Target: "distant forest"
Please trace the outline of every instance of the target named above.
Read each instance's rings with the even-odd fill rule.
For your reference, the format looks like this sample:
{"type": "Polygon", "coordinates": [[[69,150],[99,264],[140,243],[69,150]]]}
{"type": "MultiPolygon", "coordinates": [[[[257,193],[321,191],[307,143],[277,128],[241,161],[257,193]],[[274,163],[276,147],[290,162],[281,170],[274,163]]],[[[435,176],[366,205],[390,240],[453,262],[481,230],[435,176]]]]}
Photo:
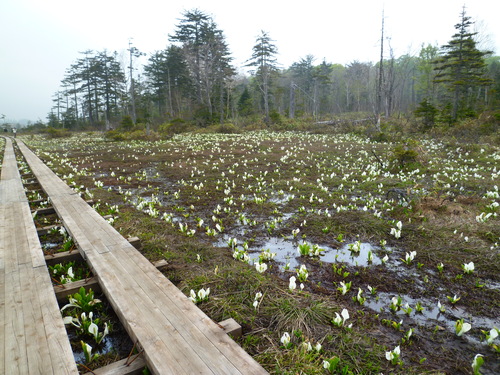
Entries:
{"type": "Polygon", "coordinates": [[[316,62],[314,56],[304,56],[287,68],[282,68],[277,60],[278,44],[267,32],[261,31],[248,55],[249,76],[236,73],[224,34],[210,16],[195,8],[184,13],[169,38],[170,43],[167,48],[151,54],[143,67],[138,66],[138,57],[142,55],[140,48],[129,44],[127,67],[117,60],[117,53],[86,51],[67,69],[59,90],[53,97],[54,106],[48,116],[48,125],[57,128],[75,129],[92,128],[103,130],[118,128],[131,129],[139,124],[155,127],[178,120],[202,127],[227,122],[238,123],[256,121],[268,124],[286,119],[304,119],[318,122],[348,116],[366,118],[388,117],[395,114],[416,113],[430,128],[437,120],[451,124],[468,117],[477,117],[481,112],[500,109],[500,57],[488,51],[480,51],[477,46],[477,33],[470,31],[473,23],[463,10],[448,44],[443,46],[423,45],[418,55],[395,56],[381,29],[381,57],[376,63],[357,61],[344,65],[324,61],[316,62]]]}

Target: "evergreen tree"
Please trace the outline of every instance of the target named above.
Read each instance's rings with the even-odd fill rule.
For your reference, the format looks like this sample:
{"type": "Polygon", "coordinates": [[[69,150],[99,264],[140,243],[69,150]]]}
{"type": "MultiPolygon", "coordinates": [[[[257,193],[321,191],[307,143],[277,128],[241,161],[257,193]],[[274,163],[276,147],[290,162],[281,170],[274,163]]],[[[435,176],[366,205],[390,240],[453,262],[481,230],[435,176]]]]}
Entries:
{"type": "Polygon", "coordinates": [[[427,130],[433,127],[434,125],[437,113],[437,109],[431,104],[427,98],[424,98],[417,108],[415,109],[414,113],[416,117],[421,117],[424,125],[423,130],[427,130]]]}
{"type": "Polygon", "coordinates": [[[167,59],[165,51],[156,51],[148,58],[148,64],[144,66],[144,73],[147,79],[147,85],[152,99],[156,105],[160,116],[165,110],[165,106],[168,90],[168,76],[167,59]]]}
{"type": "Polygon", "coordinates": [[[108,124],[112,117],[118,115],[118,102],[121,97],[123,97],[125,90],[125,75],[120,64],[117,60],[117,53],[115,52],[110,56],[104,51],[96,55],[96,62],[98,65],[98,70],[99,74],[97,75],[98,83],[98,95],[103,99],[105,118],[108,124]]]}
{"type": "Polygon", "coordinates": [[[66,73],[66,75],[62,82],[62,86],[68,88],[65,90],[66,96],[66,112],[60,115],[73,124],[79,119],[83,119],[87,118],[90,124],[94,124],[101,116],[108,122],[113,116],[117,116],[121,99],[125,96],[125,76],[121,66],[117,59],[117,54],[108,55],[106,51],[95,53],[92,51],[86,51],[82,53],[86,56],[77,60],[66,73]],[[79,108],[82,112],[81,117],[78,112],[79,108]]]}
{"type": "Polygon", "coordinates": [[[321,64],[314,67],[313,75],[315,82],[317,86],[317,93],[316,95],[317,99],[318,113],[327,112],[332,99],[331,98],[331,75],[333,70],[332,65],[323,60],[321,64]]]}
{"type": "Polygon", "coordinates": [[[291,88],[295,91],[293,96],[295,100],[295,104],[299,112],[308,112],[315,115],[316,111],[316,97],[317,91],[316,78],[314,75],[314,56],[308,54],[305,58],[301,58],[299,62],[293,63],[288,70],[291,74],[292,83],[291,84],[291,88]]]}
{"type": "Polygon", "coordinates": [[[256,67],[255,76],[258,82],[258,84],[263,96],[265,119],[266,124],[270,124],[269,107],[269,96],[270,80],[273,73],[277,71],[277,63],[276,61],[277,47],[272,43],[273,41],[267,32],[261,30],[261,34],[256,38],[256,44],[253,48],[253,53],[246,66],[252,66],[256,67]]]}
{"type": "Polygon", "coordinates": [[[78,77],[72,73],[71,69],[66,71],[66,77],[62,80],[61,85],[65,88],[65,92],[70,102],[67,109],[66,114],[67,116],[73,118],[75,123],[79,121],[79,102],[77,84],[78,86],[78,77]]]}
{"type": "Polygon", "coordinates": [[[195,89],[198,115],[204,124],[208,121],[213,121],[214,112],[218,110],[221,114],[221,119],[224,111],[224,103],[226,84],[234,74],[234,69],[230,66],[231,59],[229,49],[222,31],[217,26],[211,17],[198,9],[184,12],[184,17],[177,26],[175,34],[170,36],[171,41],[181,43],[185,61],[190,73],[192,82],[195,89]]]}
{"type": "Polygon", "coordinates": [[[54,112],[50,112],[47,116],[47,126],[51,127],[58,128],[62,127],[61,123],[58,119],[56,114],[54,112]]]}
{"type": "Polygon", "coordinates": [[[202,67],[201,50],[202,44],[203,46],[204,37],[210,17],[206,14],[197,9],[184,12],[184,17],[177,26],[177,29],[174,35],[170,35],[170,40],[174,42],[181,42],[186,58],[194,77],[194,82],[196,90],[196,100],[200,105],[202,101],[201,71],[202,67]]]}
{"type": "Polygon", "coordinates": [[[201,72],[201,79],[203,84],[204,100],[208,109],[211,118],[213,119],[214,111],[218,111],[220,115],[220,122],[222,123],[224,119],[226,91],[226,85],[234,75],[235,71],[231,64],[231,59],[229,49],[222,32],[211,19],[205,33],[205,40],[201,50],[201,55],[203,63],[203,68],[201,72]]]}
{"type": "Polygon", "coordinates": [[[453,35],[449,43],[441,47],[443,53],[436,61],[436,75],[433,82],[444,84],[450,94],[448,101],[451,105],[452,110],[451,116],[454,121],[470,114],[471,110],[474,110],[477,103],[478,94],[478,90],[491,84],[491,80],[485,76],[486,68],[484,57],[490,52],[482,52],[477,49],[474,37],[477,33],[468,31],[473,22],[466,15],[464,6],[461,15],[460,23],[455,25],[457,33],[453,35]]]}
{"type": "Polygon", "coordinates": [[[168,71],[169,108],[172,114],[180,113],[183,109],[184,103],[189,101],[189,99],[193,91],[193,82],[191,78],[188,65],[183,54],[182,48],[172,45],[167,48],[166,62],[168,71]]]}
{"type": "Polygon", "coordinates": [[[253,105],[252,100],[248,87],[245,87],[238,101],[237,106],[239,114],[243,116],[247,116],[252,114],[253,110],[253,105]]]}

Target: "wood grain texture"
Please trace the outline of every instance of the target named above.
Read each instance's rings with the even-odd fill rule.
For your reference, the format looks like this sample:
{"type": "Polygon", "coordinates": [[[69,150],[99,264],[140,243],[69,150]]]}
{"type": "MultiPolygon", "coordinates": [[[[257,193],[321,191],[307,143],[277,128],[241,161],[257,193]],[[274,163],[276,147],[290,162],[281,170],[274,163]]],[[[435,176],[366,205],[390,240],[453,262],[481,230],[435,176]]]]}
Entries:
{"type": "Polygon", "coordinates": [[[67,334],[62,319],[45,262],[43,253],[19,173],[11,140],[7,138],[0,180],[0,343],[0,373],[9,374],[78,374],[67,334]]]}

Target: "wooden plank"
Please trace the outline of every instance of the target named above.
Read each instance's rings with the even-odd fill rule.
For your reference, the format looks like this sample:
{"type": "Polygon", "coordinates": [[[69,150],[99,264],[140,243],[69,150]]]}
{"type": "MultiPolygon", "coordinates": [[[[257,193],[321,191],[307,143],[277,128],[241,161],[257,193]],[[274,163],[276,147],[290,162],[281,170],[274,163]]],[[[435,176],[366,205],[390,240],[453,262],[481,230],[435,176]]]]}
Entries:
{"type": "MultiPolygon", "coordinates": [[[[151,287],[149,294],[154,294],[153,298],[164,301],[167,296],[170,302],[162,307],[164,313],[168,314],[168,318],[173,325],[179,328],[180,333],[191,343],[204,342],[202,350],[204,359],[208,366],[213,366],[218,368],[218,370],[229,374],[238,372],[231,366],[235,366],[239,370],[252,373],[261,373],[263,370],[246,352],[229,338],[217,324],[210,319],[200,310],[181,292],[166,278],[159,277],[149,270],[145,275],[149,277],[149,281],[158,286],[157,288],[151,287]],[[232,364],[222,362],[223,359],[230,360],[232,364]],[[218,362],[211,363],[212,358],[218,362]]],[[[196,352],[201,349],[195,347],[196,352]]],[[[145,284],[144,278],[141,284],[145,284]]]]}
{"type": "Polygon", "coordinates": [[[44,257],[45,261],[48,266],[52,266],[56,264],[64,262],[77,261],[83,261],[82,255],[80,254],[78,250],[74,250],[70,251],[62,252],[46,255],[44,257]]]}
{"type": "Polygon", "coordinates": [[[128,237],[127,240],[133,247],[139,250],[140,250],[142,246],[141,244],[141,240],[137,237],[128,237]]]}
{"type": "Polygon", "coordinates": [[[77,374],[76,366],[52,287],[25,193],[20,178],[12,146],[9,146],[7,161],[3,164],[0,186],[0,267],[1,339],[3,349],[0,356],[0,372],[7,374],[77,374]],[[46,329],[54,324],[60,327],[59,332],[48,335],[46,329]],[[55,351],[49,350],[56,343],[55,351]],[[65,371],[54,370],[54,368],[69,370],[65,371]]]}
{"type": "Polygon", "coordinates": [[[79,224],[83,226],[86,230],[84,232],[88,238],[96,239],[97,243],[101,244],[105,247],[116,244],[123,240],[123,237],[99,214],[90,206],[83,206],[81,200],[71,199],[67,201],[67,205],[70,205],[73,210],[75,217],[80,218],[79,224]]]}
{"type": "Polygon", "coordinates": [[[24,330],[24,317],[22,305],[20,272],[17,268],[17,259],[10,257],[10,259],[6,259],[6,280],[5,303],[5,335],[4,339],[5,347],[5,374],[27,374],[28,370],[26,337],[24,330]]]}
{"type": "MultiPolygon", "coordinates": [[[[254,366],[255,373],[263,370],[247,353],[226,335],[225,335],[220,327],[210,319],[200,310],[181,292],[165,277],[161,277],[161,273],[153,269],[148,261],[134,249],[130,247],[125,247],[120,254],[122,259],[126,253],[134,258],[129,263],[137,265],[140,269],[144,270],[144,276],[148,277],[150,283],[156,284],[159,288],[150,287],[150,292],[155,293],[153,298],[160,300],[164,300],[168,298],[169,303],[161,308],[165,311],[170,310],[172,311],[168,314],[169,318],[176,317],[181,319],[177,324],[182,327],[187,326],[192,326],[205,334],[205,339],[212,343],[220,355],[226,356],[241,362],[241,368],[254,366]],[[157,294],[159,290],[163,295],[157,294]],[[243,358],[250,359],[248,362],[243,358]]],[[[188,331],[185,335],[197,335],[197,331],[188,331]]],[[[141,285],[147,285],[147,280],[142,278],[141,285]]],[[[138,275],[137,270],[134,275],[138,275]]]]}
{"type": "MultiPolygon", "coordinates": [[[[30,205],[31,204],[35,204],[43,202],[46,202],[47,201],[46,197],[45,199],[43,199],[29,200],[30,205]]],[[[26,186],[26,185],[27,184],[23,185],[26,186]]]]}
{"type": "Polygon", "coordinates": [[[108,264],[109,266],[109,261],[108,264]]]}
{"type": "Polygon", "coordinates": [[[81,203],[72,199],[65,199],[64,204],[59,213],[63,219],[63,221],[70,215],[74,224],[65,223],[65,225],[74,238],[78,243],[83,252],[90,246],[95,248],[101,253],[108,252],[109,250],[107,246],[103,241],[105,236],[99,228],[92,225],[94,223],[93,216],[96,215],[100,217],[90,206],[82,206],[81,203]],[[75,232],[75,228],[78,232],[78,236],[75,232]],[[87,244],[86,246],[82,245],[85,243],[87,244]]]}
{"type": "MultiPolygon", "coordinates": [[[[78,250],[73,250],[71,251],[61,252],[50,254],[44,256],[47,266],[52,266],[59,263],[75,261],[76,262],[83,262],[82,254],[78,250]]],[[[164,259],[162,259],[152,263],[154,267],[159,269],[168,266],[168,262],[164,259]]]]}
{"type": "Polygon", "coordinates": [[[129,359],[124,359],[113,363],[109,365],[105,366],[84,374],[85,375],[138,375],[142,374],[143,369],[146,367],[146,363],[141,355],[136,359],[137,354],[129,359]],[[126,364],[128,360],[130,364],[126,364]]]}
{"type": "Polygon", "coordinates": [[[88,261],[97,269],[102,289],[129,334],[133,339],[138,341],[145,351],[145,355],[148,366],[155,374],[181,374],[206,373],[207,369],[197,355],[190,356],[189,346],[179,340],[175,327],[161,319],[158,307],[151,303],[151,299],[143,292],[135,277],[131,277],[126,270],[121,267],[112,253],[100,253],[91,250],[88,254],[88,261]]]}
{"type": "Polygon", "coordinates": [[[55,228],[59,228],[61,226],[56,224],[57,225],[52,225],[43,227],[41,228],[37,228],[37,232],[39,236],[41,236],[45,235],[51,231],[51,230],[55,228]]]}
{"type": "Polygon", "coordinates": [[[34,210],[30,211],[32,212],[32,215],[40,216],[54,214],[55,212],[55,211],[54,207],[47,207],[45,208],[41,208],[34,210]]]}
{"type": "Polygon", "coordinates": [[[97,278],[93,277],[81,280],[65,284],[57,285],[56,284],[53,288],[58,302],[62,302],[67,301],[67,297],[71,294],[77,293],[81,287],[84,287],[87,291],[90,287],[94,292],[100,292],[101,290],[99,283],[97,278]]]}
{"type": "Polygon", "coordinates": [[[242,336],[242,328],[240,324],[236,322],[233,318],[230,318],[218,323],[224,330],[228,335],[230,335],[235,338],[238,338],[242,336]]]}
{"type": "Polygon", "coordinates": [[[139,284],[143,280],[136,280],[136,275],[131,275],[116,262],[116,258],[109,252],[100,254],[95,250],[88,253],[89,263],[95,266],[101,280],[103,290],[119,315],[127,316],[123,325],[128,329],[133,329],[129,333],[132,337],[136,336],[145,349],[146,356],[153,360],[148,362],[149,367],[156,373],[195,373],[206,371],[206,367],[199,360],[196,355],[189,357],[188,348],[185,343],[176,341],[178,340],[176,329],[163,320],[163,326],[158,307],[143,293],[139,284]],[[168,344],[161,341],[159,337],[168,337],[168,344]],[[166,363],[161,363],[162,359],[168,363],[168,367],[165,367],[166,363]],[[123,296],[119,296],[123,293],[121,289],[125,291],[123,296]],[[125,304],[124,309],[119,306],[125,304]]]}
{"type": "Polygon", "coordinates": [[[23,220],[21,224],[25,227],[25,232],[29,254],[31,259],[32,266],[35,267],[45,266],[46,265],[43,252],[33,219],[32,218],[28,204],[23,204],[21,210],[23,220]]]}
{"type": "Polygon", "coordinates": [[[7,150],[12,147],[10,139],[6,139],[4,151],[4,161],[1,174],[0,175],[0,251],[0,341],[0,371],[5,371],[5,349],[6,327],[6,310],[5,297],[6,281],[5,264],[6,250],[7,229],[6,220],[3,219],[7,217],[5,214],[5,206],[7,191],[5,184],[7,180],[6,175],[6,166],[5,159],[7,156],[7,150]]]}
{"type": "Polygon", "coordinates": [[[164,259],[160,259],[162,260],[159,260],[153,263],[154,267],[158,269],[168,266],[168,262],[164,259]]]}
{"type": "Polygon", "coordinates": [[[5,350],[4,365],[3,369],[5,373],[28,373],[27,361],[26,342],[24,331],[24,319],[21,295],[21,277],[18,266],[18,243],[15,237],[17,233],[16,222],[17,215],[15,208],[17,204],[15,201],[19,196],[17,190],[19,187],[15,180],[17,170],[15,167],[15,160],[12,146],[9,141],[5,150],[4,163],[2,169],[2,178],[0,183],[2,187],[2,219],[4,226],[3,235],[0,240],[3,244],[4,254],[5,289],[4,296],[5,330],[2,339],[5,350]]]}
{"type": "MultiPolygon", "coordinates": [[[[239,370],[222,355],[217,346],[210,342],[202,331],[193,322],[189,316],[191,311],[200,310],[177,289],[176,290],[189,308],[185,309],[181,308],[157,287],[151,278],[144,274],[139,273],[136,264],[125,257],[126,252],[122,251],[118,257],[114,257],[114,252],[106,255],[106,266],[122,267],[127,274],[133,274],[135,279],[141,282],[133,288],[140,291],[143,301],[154,322],[158,322],[157,331],[168,326],[175,327],[175,334],[170,337],[162,336],[166,343],[178,347],[182,355],[174,352],[175,360],[182,361],[184,354],[188,354],[190,361],[185,366],[204,366],[214,372],[230,374],[239,374],[239,370]],[[161,305],[161,311],[157,304],[161,301],[165,301],[161,305]]],[[[147,266],[148,273],[153,275],[157,272],[155,276],[167,280],[141,255],[133,260],[144,263],[140,266],[147,266]]],[[[218,326],[202,313],[202,317],[208,324],[212,323],[216,331],[210,334],[218,334],[230,340],[218,326]]],[[[126,247],[136,251],[133,247],[126,243],[126,247]]],[[[194,367],[189,371],[197,371],[194,367]]]]}
{"type": "MultiPolygon", "coordinates": [[[[50,360],[55,374],[78,374],[78,372],[64,324],[62,318],[55,296],[52,290],[48,288],[42,288],[39,292],[39,298],[43,319],[43,325],[47,342],[48,349],[51,357],[45,360],[50,360]]],[[[43,267],[35,268],[35,279],[36,283],[42,285],[51,282],[47,272],[43,267]]]]}
{"type": "Polygon", "coordinates": [[[24,320],[24,330],[26,338],[26,348],[28,359],[29,374],[38,374],[53,373],[51,361],[47,361],[46,358],[50,358],[45,333],[39,298],[39,294],[42,289],[49,287],[46,285],[37,285],[35,279],[35,275],[30,264],[20,265],[21,294],[24,320]]]}
{"type": "Polygon", "coordinates": [[[60,180],[44,163],[42,163],[40,159],[20,141],[17,141],[19,148],[23,154],[32,171],[38,180],[45,192],[48,187],[52,192],[51,197],[52,198],[59,195],[69,194],[67,195],[78,194],[63,182],[62,184],[54,184],[52,187],[52,182],[55,177],[60,180]],[[36,168],[36,174],[33,168],[36,168]],[[37,167],[33,167],[34,164],[37,167]]]}
{"type": "MultiPolygon", "coordinates": [[[[73,239],[75,243],[80,249],[80,253],[85,260],[86,258],[84,249],[91,245],[83,231],[76,222],[69,211],[65,208],[60,208],[60,217],[66,229],[73,239]]],[[[65,202],[62,202],[63,207],[65,202]]]]}
{"type": "MultiPolygon", "coordinates": [[[[5,322],[6,324],[5,315],[5,290],[6,286],[5,263],[4,259],[6,250],[5,243],[4,239],[6,238],[6,229],[5,220],[0,220],[0,346],[0,370],[5,370],[5,348],[4,344],[5,338],[5,322]]],[[[3,205],[0,205],[0,218],[4,218],[4,212],[5,210],[3,205]]],[[[0,183],[0,199],[2,195],[1,182],[0,183]]]]}
{"type": "Polygon", "coordinates": [[[13,218],[9,229],[11,232],[11,243],[15,243],[17,254],[16,253],[18,266],[21,264],[32,263],[31,255],[29,249],[29,245],[27,237],[27,230],[25,226],[24,218],[18,214],[23,211],[21,202],[14,202],[8,206],[8,210],[6,214],[13,218]]]}

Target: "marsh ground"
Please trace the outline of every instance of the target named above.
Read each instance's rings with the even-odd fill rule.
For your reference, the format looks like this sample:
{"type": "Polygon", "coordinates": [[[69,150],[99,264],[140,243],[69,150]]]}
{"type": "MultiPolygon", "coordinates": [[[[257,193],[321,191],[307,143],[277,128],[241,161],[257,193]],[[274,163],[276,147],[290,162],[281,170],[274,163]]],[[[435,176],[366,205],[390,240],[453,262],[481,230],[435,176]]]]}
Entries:
{"type": "Polygon", "coordinates": [[[60,176],[101,201],[95,208],[104,215],[113,214],[115,228],[125,235],[140,237],[143,253],[149,260],[167,259],[164,274],[188,296],[191,289],[210,288],[209,300],[198,304],[215,322],[232,317],[244,327],[240,344],[271,373],[327,374],[322,363],[336,357],[340,360],[330,373],[471,374],[473,357],[480,352],[484,357],[483,374],[500,373],[499,338],[488,346],[484,333],[500,326],[500,254],[499,195],[500,149],[491,146],[425,139],[380,143],[354,134],[319,134],[259,131],[233,135],[211,134],[187,134],[160,141],[108,142],[97,134],[82,134],[65,139],[49,140],[34,136],[24,139],[60,176]],[[308,272],[308,279],[291,291],[290,279],[303,264],[308,272]],[[300,256],[296,248],[303,243],[321,248],[319,256],[300,256]],[[331,321],[345,308],[350,316],[344,327],[338,327],[331,321]],[[457,337],[454,326],[461,318],[473,328],[457,337]],[[385,356],[398,345],[401,349],[399,364],[392,364],[385,356]],[[285,348],[280,339],[288,331],[292,343],[285,348]],[[265,263],[268,267],[262,274],[256,270],[255,264],[265,263]],[[463,265],[474,262],[473,272],[465,274],[463,265]],[[318,343],[322,344],[319,352],[313,348],[318,343]]]}

